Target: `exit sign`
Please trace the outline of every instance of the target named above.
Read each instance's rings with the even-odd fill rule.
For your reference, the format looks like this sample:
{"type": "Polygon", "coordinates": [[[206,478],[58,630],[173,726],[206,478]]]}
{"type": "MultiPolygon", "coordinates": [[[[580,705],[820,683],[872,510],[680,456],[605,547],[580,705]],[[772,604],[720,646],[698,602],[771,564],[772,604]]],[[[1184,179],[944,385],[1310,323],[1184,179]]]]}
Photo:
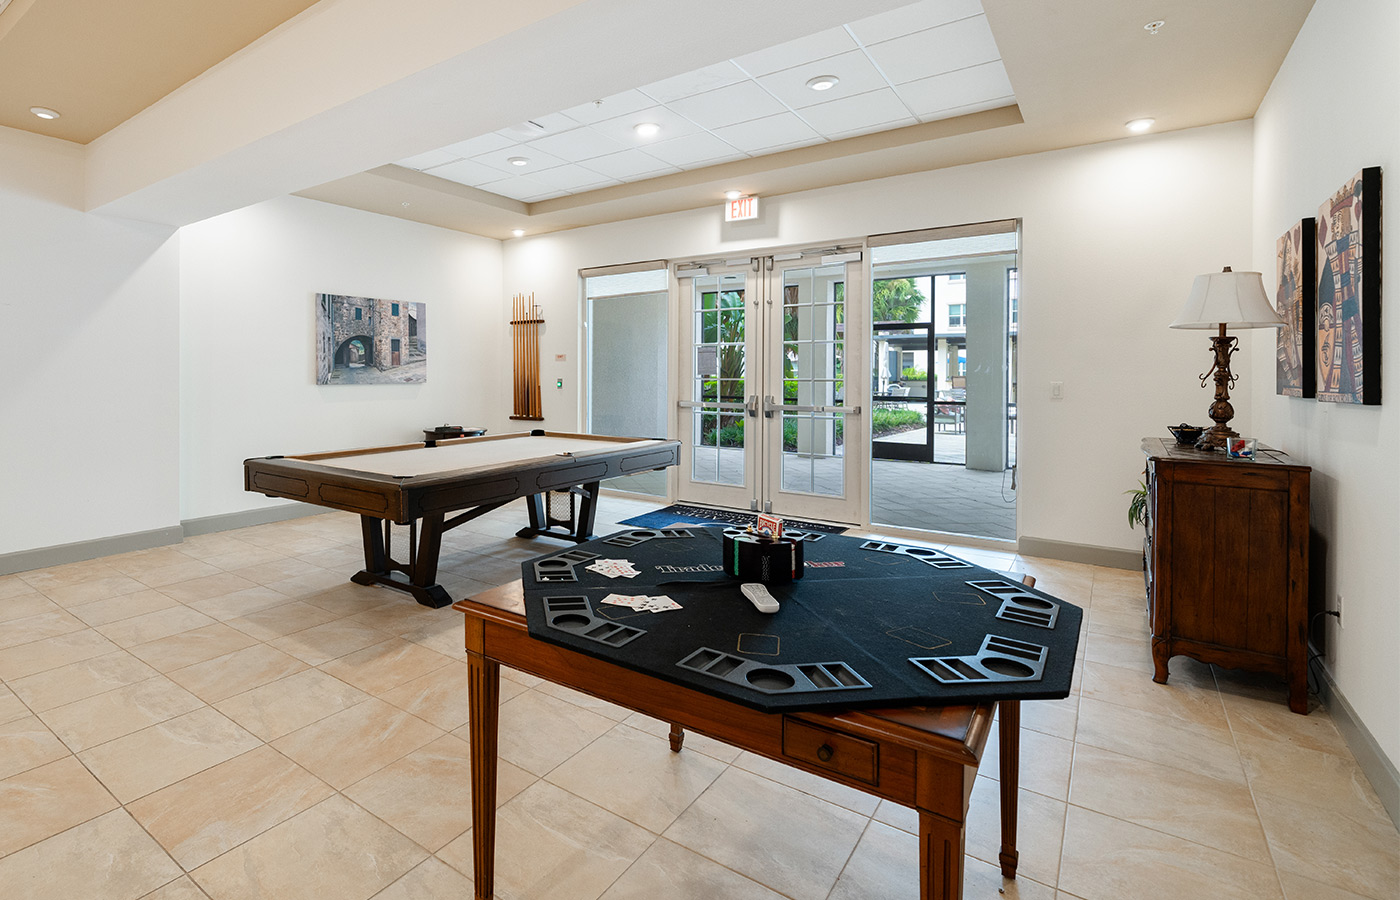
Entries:
{"type": "Polygon", "coordinates": [[[725,222],[757,219],[759,212],[758,196],[750,196],[728,201],[725,205],[725,222]]]}

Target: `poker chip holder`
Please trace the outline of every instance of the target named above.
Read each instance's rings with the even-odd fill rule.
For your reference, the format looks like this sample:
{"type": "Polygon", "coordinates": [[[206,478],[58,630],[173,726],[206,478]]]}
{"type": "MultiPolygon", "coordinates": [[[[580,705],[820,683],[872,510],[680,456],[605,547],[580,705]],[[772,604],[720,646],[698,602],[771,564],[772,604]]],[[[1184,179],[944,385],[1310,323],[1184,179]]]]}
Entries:
{"type": "Polygon", "coordinates": [[[790,694],[868,689],[871,685],[845,662],[832,662],[774,665],[747,660],[734,655],[702,646],[677,663],[678,667],[719,679],[767,694],[790,694]]]}
{"type": "Polygon", "coordinates": [[[931,548],[915,547],[874,540],[870,540],[860,544],[860,549],[891,554],[908,556],[936,569],[950,569],[973,568],[971,564],[931,548]]]}
{"type": "Polygon", "coordinates": [[[757,582],[765,584],[786,584],[802,578],[804,573],[804,542],[784,536],[776,539],[734,528],[725,530],[722,535],[722,564],[726,574],[745,582],[757,582]]]}
{"type": "Polygon", "coordinates": [[[544,601],[546,621],[549,626],[610,647],[620,647],[646,633],[643,629],[603,619],[595,615],[586,595],[546,597],[544,601]]]}
{"type": "Polygon", "coordinates": [[[969,656],[953,656],[912,658],[908,660],[929,675],[944,684],[969,684],[973,683],[1038,681],[1042,678],[1048,651],[1047,647],[989,634],[985,638],[977,654],[969,656]]]}
{"type": "Polygon", "coordinates": [[[1000,580],[980,580],[964,582],[969,586],[1003,600],[1002,605],[996,614],[997,619],[1049,629],[1054,629],[1059,613],[1058,605],[1027,590],[1022,585],[1000,580]]]}
{"type": "Polygon", "coordinates": [[[655,539],[691,538],[694,534],[687,528],[665,528],[663,529],[637,529],[630,531],[620,532],[605,539],[604,543],[627,548],[655,539]]]}
{"type": "Polygon", "coordinates": [[[575,583],[579,580],[574,570],[575,566],[597,558],[597,554],[577,549],[572,549],[559,554],[533,562],[535,581],[542,583],[575,583]]]}

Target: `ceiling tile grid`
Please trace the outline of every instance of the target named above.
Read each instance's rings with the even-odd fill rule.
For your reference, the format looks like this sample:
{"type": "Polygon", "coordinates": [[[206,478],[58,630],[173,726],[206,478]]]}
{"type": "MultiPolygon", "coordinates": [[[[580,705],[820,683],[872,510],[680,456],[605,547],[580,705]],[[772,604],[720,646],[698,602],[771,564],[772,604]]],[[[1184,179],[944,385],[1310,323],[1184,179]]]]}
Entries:
{"type": "Polygon", "coordinates": [[[400,161],[400,165],[526,203],[910,125],[1012,104],[1016,100],[979,0],[928,0],[525,122],[400,161]],[[814,90],[808,83],[820,75],[837,79],[827,91],[814,90]],[[653,136],[639,135],[635,127],[646,122],[659,127],[653,136]]]}

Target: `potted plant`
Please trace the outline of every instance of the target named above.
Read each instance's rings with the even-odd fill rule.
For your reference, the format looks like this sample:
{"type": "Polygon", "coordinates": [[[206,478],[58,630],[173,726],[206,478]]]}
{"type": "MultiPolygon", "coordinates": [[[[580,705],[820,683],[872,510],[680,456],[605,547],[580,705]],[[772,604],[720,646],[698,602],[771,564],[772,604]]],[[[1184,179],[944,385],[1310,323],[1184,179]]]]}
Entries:
{"type": "Polygon", "coordinates": [[[900,382],[909,388],[909,396],[920,397],[928,397],[928,376],[925,370],[914,367],[902,369],[900,382]]]}
{"type": "Polygon", "coordinates": [[[1125,492],[1130,498],[1127,514],[1128,522],[1131,528],[1140,524],[1146,525],[1147,503],[1147,489],[1144,483],[1140,481],[1138,488],[1125,492]]]}

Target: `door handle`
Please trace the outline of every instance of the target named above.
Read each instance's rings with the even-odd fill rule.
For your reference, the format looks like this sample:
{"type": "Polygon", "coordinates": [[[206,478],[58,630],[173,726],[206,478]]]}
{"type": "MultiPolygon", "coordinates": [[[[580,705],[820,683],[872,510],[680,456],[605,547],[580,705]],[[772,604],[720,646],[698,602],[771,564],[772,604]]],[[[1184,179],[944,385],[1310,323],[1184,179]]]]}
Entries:
{"type": "Polygon", "coordinates": [[[765,418],[771,418],[774,411],[782,408],[780,406],[774,403],[774,397],[771,395],[766,395],[764,399],[764,406],[763,410],[765,418]]]}
{"type": "Polygon", "coordinates": [[[757,417],[758,407],[758,394],[750,395],[749,401],[745,405],[745,409],[749,417],[757,417]]]}

